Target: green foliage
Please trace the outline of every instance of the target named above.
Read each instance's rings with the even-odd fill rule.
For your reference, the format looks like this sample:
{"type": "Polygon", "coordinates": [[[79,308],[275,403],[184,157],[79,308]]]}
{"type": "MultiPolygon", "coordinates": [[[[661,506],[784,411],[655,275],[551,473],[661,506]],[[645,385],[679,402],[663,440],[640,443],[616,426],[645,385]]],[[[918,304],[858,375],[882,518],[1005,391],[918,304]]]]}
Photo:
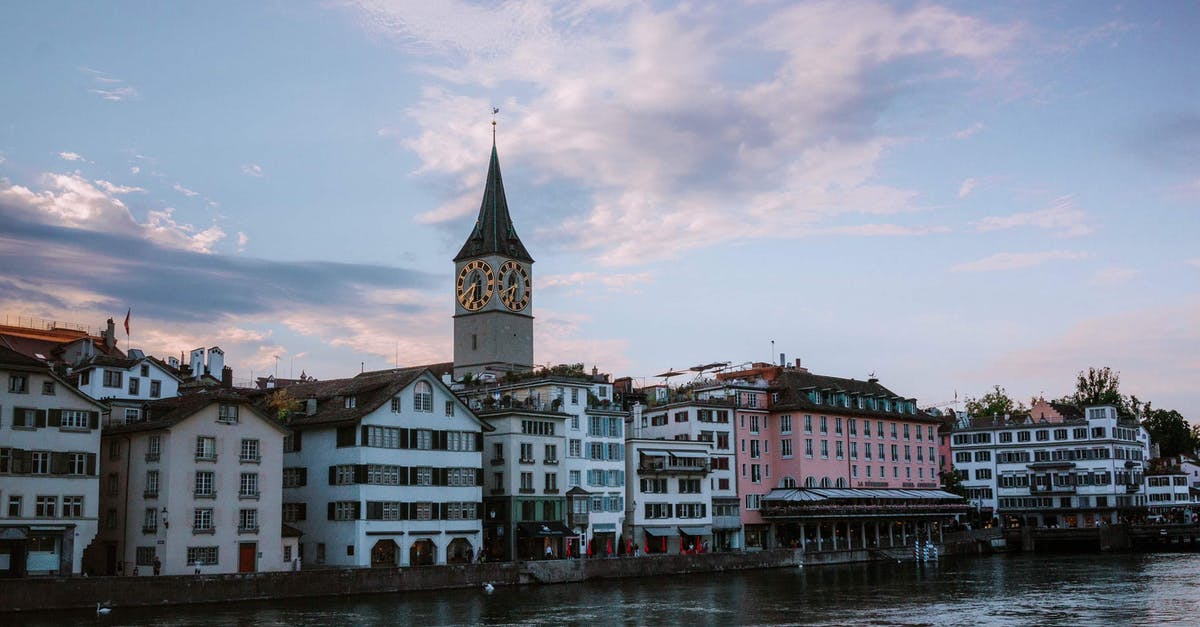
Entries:
{"type": "Polygon", "coordinates": [[[962,479],[958,472],[953,470],[940,472],[939,475],[944,491],[966,498],[967,494],[967,488],[962,484],[962,479]]]}
{"type": "Polygon", "coordinates": [[[1102,368],[1091,367],[1086,371],[1080,371],[1077,376],[1075,395],[1062,399],[1081,409],[1089,406],[1106,405],[1116,406],[1120,415],[1133,415],[1140,407],[1134,406],[1139,404],[1136,397],[1125,397],[1120,392],[1120,378],[1119,373],[1106,366],[1102,368]]]}
{"type": "Polygon", "coordinates": [[[287,423],[291,414],[298,410],[301,405],[300,401],[291,397],[286,389],[281,389],[272,393],[267,397],[266,406],[275,416],[280,422],[287,423]]]}
{"type": "Polygon", "coordinates": [[[1177,410],[1151,409],[1145,413],[1141,424],[1146,428],[1153,442],[1158,444],[1160,456],[1165,457],[1171,457],[1179,455],[1193,455],[1200,444],[1200,427],[1192,426],[1177,410]]]}
{"type": "Polygon", "coordinates": [[[965,407],[969,416],[985,416],[1018,414],[1027,412],[1028,410],[1023,403],[1017,403],[1008,395],[1006,389],[996,384],[992,391],[979,398],[967,397],[965,407]]]}

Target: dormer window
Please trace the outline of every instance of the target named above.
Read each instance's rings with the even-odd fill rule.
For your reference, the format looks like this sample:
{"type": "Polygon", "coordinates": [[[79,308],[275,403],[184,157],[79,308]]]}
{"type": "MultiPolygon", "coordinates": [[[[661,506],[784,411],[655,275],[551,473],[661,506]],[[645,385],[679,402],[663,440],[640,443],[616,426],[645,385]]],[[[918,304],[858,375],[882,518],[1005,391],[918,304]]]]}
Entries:
{"type": "Polygon", "coordinates": [[[427,381],[419,381],[414,387],[414,411],[421,412],[432,412],[433,403],[432,402],[432,387],[427,381]]]}
{"type": "Polygon", "coordinates": [[[344,397],[343,398],[343,402],[344,408],[352,409],[356,407],[356,396],[349,395],[344,397]]]}

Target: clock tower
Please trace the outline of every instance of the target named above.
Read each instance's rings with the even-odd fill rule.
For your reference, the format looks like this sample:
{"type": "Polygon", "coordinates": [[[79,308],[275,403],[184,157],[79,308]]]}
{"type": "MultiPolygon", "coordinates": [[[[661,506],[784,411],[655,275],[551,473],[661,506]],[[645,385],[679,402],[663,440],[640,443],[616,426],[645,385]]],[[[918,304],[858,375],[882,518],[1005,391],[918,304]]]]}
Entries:
{"type": "Polygon", "coordinates": [[[481,207],[473,229],[455,258],[454,377],[490,371],[531,370],[533,365],[532,259],[517,235],[508,209],[494,140],[481,207]]]}

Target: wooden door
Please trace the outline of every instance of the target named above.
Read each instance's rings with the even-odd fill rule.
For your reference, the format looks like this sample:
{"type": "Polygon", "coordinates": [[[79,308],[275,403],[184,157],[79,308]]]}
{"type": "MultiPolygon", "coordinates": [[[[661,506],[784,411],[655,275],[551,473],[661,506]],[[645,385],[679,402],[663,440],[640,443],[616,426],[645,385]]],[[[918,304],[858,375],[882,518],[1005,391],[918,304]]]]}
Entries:
{"type": "Polygon", "coordinates": [[[238,572],[243,573],[256,572],[256,543],[240,543],[239,546],[238,572]]]}

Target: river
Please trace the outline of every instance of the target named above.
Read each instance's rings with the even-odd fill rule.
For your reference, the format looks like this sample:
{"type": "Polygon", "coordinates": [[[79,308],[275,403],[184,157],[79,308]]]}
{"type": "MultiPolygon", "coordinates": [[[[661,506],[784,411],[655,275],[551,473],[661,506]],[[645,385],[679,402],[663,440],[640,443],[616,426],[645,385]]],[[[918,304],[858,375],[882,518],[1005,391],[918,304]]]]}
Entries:
{"type": "Polygon", "coordinates": [[[74,612],[4,616],[2,622],[12,625],[62,625],[73,624],[192,626],[395,625],[634,625],[653,624],[726,625],[810,624],[819,625],[1131,625],[1196,624],[1200,609],[1200,553],[1084,555],[1015,555],[957,559],[924,565],[879,563],[603,581],[575,584],[497,588],[490,596],[478,589],[166,608],[116,608],[106,617],[74,612]]]}

